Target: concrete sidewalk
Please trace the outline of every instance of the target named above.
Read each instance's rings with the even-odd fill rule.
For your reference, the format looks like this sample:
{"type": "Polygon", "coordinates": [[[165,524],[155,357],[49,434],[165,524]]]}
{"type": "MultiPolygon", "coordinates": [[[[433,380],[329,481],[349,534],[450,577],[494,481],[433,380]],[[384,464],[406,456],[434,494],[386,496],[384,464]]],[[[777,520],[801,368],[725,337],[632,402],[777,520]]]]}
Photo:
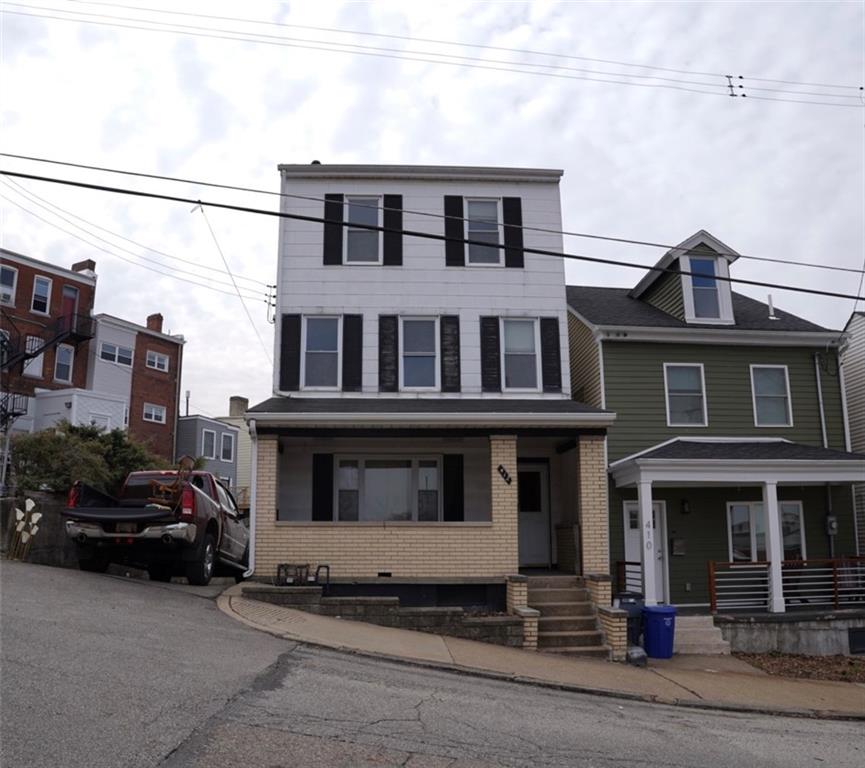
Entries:
{"type": "Polygon", "coordinates": [[[254,628],[287,639],[365,655],[575,691],[686,706],[816,717],[865,719],[865,684],[804,680],[774,677],[730,657],[683,656],[667,661],[654,661],[645,669],[599,660],[563,657],[454,638],[321,616],[245,598],[240,585],[233,585],[218,598],[218,605],[226,614],[254,628]]]}

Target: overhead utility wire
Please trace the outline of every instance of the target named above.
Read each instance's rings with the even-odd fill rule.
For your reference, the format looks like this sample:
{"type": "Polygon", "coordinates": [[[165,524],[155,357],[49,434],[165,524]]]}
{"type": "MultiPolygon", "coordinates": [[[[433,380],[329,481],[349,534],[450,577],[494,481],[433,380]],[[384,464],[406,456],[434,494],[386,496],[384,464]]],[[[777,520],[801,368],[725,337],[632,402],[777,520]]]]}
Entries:
{"type": "MultiPolygon", "coordinates": [[[[45,211],[84,232],[89,236],[107,245],[147,262],[179,274],[187,275],[219,285],[232,286],[232,283],[214,279],[188,270],[183,270],[143,256],[129,249],[112,242],[88,230],[70,219],[31,199],[26,191],[13,190],[45,211]]],[[[0,179],[3,184],[9,186],[7,180],[0,179]]],[[[249,292],[255,290],[248,287],[249,292]]]]}
{"type": "MultiPolygon", "coordinates": [[[[199,186],[310,201],[324,203],[325,199],[321,197],[232,185],[118,169],[9,153],[0,152],[0,156],[23,160],[95,171],[199,186]]],[[[523,226],[523,230],[625,244],[660,248],[668,250],[685,252],[688,250],[677,245],[573,231],[565,231],[539,227],[523,226]]],[[[859,269],[833,265],[829,265],[720,251],[719,255],[780,264],[861,274],[865,273],[865,268],[859,269]]],[[[409,214],[444,220],[455,219],[462,221],[463,217],[406,209],[388,207],[383,205],[363,206],[383,211],[398,211],[409,214]]]]}
{"type": "MultiPolygon", "coordinates": [[[[190,198],[168,195],[57,178],[27,174],[0,169],[0,174],[63,185],[132,196],[198,205],[207,205],[214,208],[264,215],[271,217],[347,227],[349,222],[331,220],[321,217],[272,211],[225,203],[207,202],[190,198]]],[[[689,271],[657,266],[648,266],[632,262],[555,251],[524,246],[521,250],[525,253],[565,259],[589,262],[671,274],[706,277],[689,271]]],[[[423,239],[505,249],[504,243],[492,243],[464,238],[456,238],[426,232],[356,223],[351,223],[352,228],[397,234],[423,239]]],[[[725,282],[757,286],[802,293],[854,300],[865,298],[856,295],[830,291],[716,275],[714,279],[725,282]]]]}
{"type": "MultiPolygon", "coordinates": [[[[162,276],[171,278],[228,296],[234,296],[235,294],[209,285],[184,278],[169,273],[165,273],[120,255],[86,239],[45,218],[8,197],[0,192],[0,198],[17,207],[29,215],[84,243],[90,247],[128,263],[155,273],[162,276]]],[[[259,297],[248,296],[247,298],[268,301],[259,297]]]]}
{"type": "MultiPolygon", "coordinates": [[[[197,261],[176,256],[145,245],[99,225],[83,217],[69,211],[41,197],[25,187],[10,179],[0,179],[1,182],[28,198],[40,207],[63,219],[64,217],[54,211],[59,211],[92,227],[144,249],[171,259],[195,266],[200,269],[222,275],[228,275],[225,271],[216,269],[197,261]],[[44,204],[40,206],[38,201],[44,204]]],[[[170,265],[155,260],[151,260],[132,251],[121,247],[107,240],[101,240],[114,247],[118,247],[130,254],[171,270],[182,271],[170,265]]],[[[267,283],[243,276],[235,275],[236,278],[255,284],[256,288],[268,288],[267,283]]],[[[94,237],[98,237],[73,221],[65,220],[69,223],[81,229],[94,237]]],[[[207,276],[183,271],[187,274],[194,274],[202,279],[213,280],[207,276]]],[[[214,280],[220,284],[229,285],[229,283],[214,280]]],[[[250,291],[255,288],[245,286],[250,291]]]]}
{"type": "MultiPolygon", "coordinates": [[[[80,5],[103,6],[164,14],[289,28],[399,40],[410,42],[419,42],[456,47],[462,47],[555,58],[645,69],[697,76],[725,78],[726,73],[706,72],[643,64],[544,51],[422,37],[320,26],[207,14],[195,13],[90,0],[66,0],[80,5]]],[[[808,82],[747,76],[747,80],[816,87],[862,90],[860,86],[808,82]]]]}
{"type": "MultiPolygon", "coordinates": [[[[668,89],[714,96],[747,96],[752,100],[783,101],[793,103],[862,109],[862,105],[804,99],[789,99],[771,98],[743,93],[731,93],[725,76],[724,83],[696,83],[715,90],[705,90],[667,83],[636,82],[553,72],[533,71],[517,68],[521,66],[552,67],[556,66],[519,62],[515,66],[491,66],[482,62],[489,60],[426,52],[422,55],[467,59],[471,62],[424,58],[420,56],[407,55],[403,52],[385,53],[380,51],[394,50],[353,44],[323,41],[326,46],[302,44],[306,40],[300,37],[299,42],[289,42],[294,39],[259,33],[247,33],[147,20],[99,14],[90,14],[51,8],[51,10],[62,13],[141,22],[152,26],[99,21],[91,18],[72,18],[47,14],[34,14],[0,8],[0,13],[143,31],[168,33],[234,41],[264,44],[334,53],[352,54],[484,70],[551,77],[559,79],[579,80],[606,84],[668,89]],[[206,32],[189,30],[207,30],[228,34],[210,34],[206,32]]],[[[825,98],[851,98],[846,95],[832,94],[816,94],[825,98]]],[[[626,73],[601,73],[615,77],[639,77],[626,73]]],[[[808,93],[792,91],[779,91],[791,95],[813,95],[808,93]]],[[[754,88],[750,90],[778,90],[754,88]]],[[[22,6],[35,8],[41,10],[39,6],[22,6]]],[[[694,81],[679,81],[686,84],[694,81]]]]}

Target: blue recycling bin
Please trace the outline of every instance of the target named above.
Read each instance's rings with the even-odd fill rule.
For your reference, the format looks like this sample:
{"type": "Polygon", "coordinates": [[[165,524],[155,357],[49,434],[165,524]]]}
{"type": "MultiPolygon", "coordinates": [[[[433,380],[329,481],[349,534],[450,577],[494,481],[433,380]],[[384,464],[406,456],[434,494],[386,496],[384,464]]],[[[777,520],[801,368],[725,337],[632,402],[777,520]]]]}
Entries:
{"type": "Polygon", "coordinates": [[[648,606],[643,608],[644,630],[644,646],[647,656],[651,658],[668,659],[672,657],[674,641],[676,608],[672,606],[648,606]]]}

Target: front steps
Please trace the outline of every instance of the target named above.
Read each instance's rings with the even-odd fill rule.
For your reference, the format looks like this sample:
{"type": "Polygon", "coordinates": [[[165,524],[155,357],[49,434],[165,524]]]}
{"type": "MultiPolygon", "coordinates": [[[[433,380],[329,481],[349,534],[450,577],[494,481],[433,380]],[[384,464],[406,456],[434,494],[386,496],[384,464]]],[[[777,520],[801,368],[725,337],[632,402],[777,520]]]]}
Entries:
{"type": "Polygon", "coordinates": [[[676,616],[676,622],[674,640],[674,654],[728,655],[731,651],[729,642],[724,639],[720,629],[714,625],[713,616],[676,616]]]}
{"type": "Polygon", "coordinates": [[[604,643],[603,633],[599,630],[596,612],[591,602],[582,578],[571,575],[528,576],[528,606],[540,612],[538,627],[538,650],[549,653],[607,658],[611,650],[604,643]]]}

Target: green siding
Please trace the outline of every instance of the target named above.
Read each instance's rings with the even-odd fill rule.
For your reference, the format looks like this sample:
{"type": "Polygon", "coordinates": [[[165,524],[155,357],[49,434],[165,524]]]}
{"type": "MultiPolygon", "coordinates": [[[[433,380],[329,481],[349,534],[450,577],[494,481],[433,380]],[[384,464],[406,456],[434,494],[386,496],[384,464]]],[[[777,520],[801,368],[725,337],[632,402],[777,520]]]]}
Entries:
{"type": "MultiPolygon", "coordinates": [[[[609,430],[609,458],[611,462],[676,436],[775,436],[812,445],[822,445],[813,349],[796,347],[762,347],[737,345],[679,344],[604,341],[603,354],[606,407],[617,414],[616,422],[609,430]],[[663,367],[663,362],[704,363],[708,417],[708,427],[667,427],[663,367]],[[754,425],[750,373],[750,364],[788,365],[794,426],[775,428],[759,428],[754,425]]],[[[822,353],[826,366],[821,375],[829,447],[843,450],[845,446],[837,358],[834,353],[822,353]]]]}
{"type": "MultiPolygon", "coordinates": [[[[726,506],[729,501],[761,501],[762,488],[708,487],[685,488],[653,488],[653,499],[666,501],[668,538],[684,538],[685,554],[680,556],[669,555],[668,560],[671,601],[675,603],[709,603],[707,561],[729,561],[726,506]],[[683,498],[688,500],[690,511],[688,515],[681,515],[683,498]]],[[[825,558],[830,556],[828,539],[825,528],[827,509],[826,486],[785,486],[778,487],[779,499],[802,501],[806,550],[808,558],[825,558]]],[[[855,542],[850,485],[832,487],[832,506],[839,523],[839,531],[835,539],[835,556],[855,555],[855,542]]],[[[616,489],[610,484],[610,524],[611,560],[615,574],[615,563],[624,558],[623,500],[637,498],[635,489],[616,489]]]]}
{"type": "Polygon", "coordinates": [[[641,299],[670,315],[684,321],[685,316],[682,287],[682,277],[677,273],[669,273],[660,277],[643,295],[641,299]]]}

